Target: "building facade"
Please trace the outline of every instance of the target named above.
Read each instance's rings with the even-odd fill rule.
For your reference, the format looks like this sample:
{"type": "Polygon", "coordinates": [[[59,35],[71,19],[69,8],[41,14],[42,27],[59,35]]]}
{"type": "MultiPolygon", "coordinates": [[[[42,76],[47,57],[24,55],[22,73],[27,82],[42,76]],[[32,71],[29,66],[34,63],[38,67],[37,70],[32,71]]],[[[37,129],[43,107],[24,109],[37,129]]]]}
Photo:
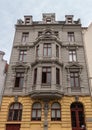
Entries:
{"type": "Polygon", "coordinates": [[[38,130],[36,129],[43,130],[57,130],[55,129],[62,130],[92,130],[92,104],[90,94],[86,61],[85,56],[84,47],[81,24],[79,19],[75,21],[73,18],[73,15],[66,15],[64,21],[56,21],[54,13],[44,13],[43,16],[42,21],[33,21],[32,16],[24,16],[24,21],[19,19],[15,27],[15,35],[13,45],[7,77],[5,87],[0,114],[0,130],[38,130]]]}
{"type": "Polygon", "coordinates": [[[3,59],[3,57],[5,53],[2,51],[0,51],[0,105],[1,107],[1,102],[4,89],[4,86],[6,75],[7,70],[8,66],[7,61],[3,59]]]}

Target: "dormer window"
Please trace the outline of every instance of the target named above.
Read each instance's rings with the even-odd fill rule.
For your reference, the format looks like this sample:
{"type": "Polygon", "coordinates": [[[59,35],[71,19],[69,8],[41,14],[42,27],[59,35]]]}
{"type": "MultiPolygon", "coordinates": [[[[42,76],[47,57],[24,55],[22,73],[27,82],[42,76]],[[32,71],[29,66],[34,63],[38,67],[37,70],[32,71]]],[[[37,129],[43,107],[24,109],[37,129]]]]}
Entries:
{"type": "Polygon", "coordinates": [[[25,20],[25,24],[29,24],[30,22],[30,18],[26,18],[25,20]]]}
{"type": "Polygon", "coordinates": [[[66,17],[66,24],[72,24],[73,22],[73,15],[68,15],[64,16],[66,17]]]}
{"type": "Polygon", "coordinates": [[[72,18],[68,18],[67,20],[68,24],[72,24],[72,18]]]}
{"type": "Polygon", "coordinates": [[[51,18],[47,18],[46,21],[46,23],[51,23],[51,18]]]}

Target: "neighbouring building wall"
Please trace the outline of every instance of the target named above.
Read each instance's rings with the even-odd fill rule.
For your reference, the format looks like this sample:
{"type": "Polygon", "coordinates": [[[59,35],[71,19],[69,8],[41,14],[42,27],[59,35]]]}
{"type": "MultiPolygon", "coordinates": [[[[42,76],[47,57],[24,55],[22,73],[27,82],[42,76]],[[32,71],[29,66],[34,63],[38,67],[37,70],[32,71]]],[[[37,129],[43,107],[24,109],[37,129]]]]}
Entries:
{"type": "Polygon", "coordinates": [[[88,27],[88,28],[83,29],[84,39],[85,47],[87,62],[88,66],[89,78],[90,88],[91,94],[92,96],[92,22],[88,27]]]}
{"type": "Polygon", "coordinates": [[[7,67],[7,61],[3,59],[3,57],[5,53],[1,51],[0,52],[0,104],[1,106],[1,101],[3,92],[5,79],[6,75],[7,67]]]}

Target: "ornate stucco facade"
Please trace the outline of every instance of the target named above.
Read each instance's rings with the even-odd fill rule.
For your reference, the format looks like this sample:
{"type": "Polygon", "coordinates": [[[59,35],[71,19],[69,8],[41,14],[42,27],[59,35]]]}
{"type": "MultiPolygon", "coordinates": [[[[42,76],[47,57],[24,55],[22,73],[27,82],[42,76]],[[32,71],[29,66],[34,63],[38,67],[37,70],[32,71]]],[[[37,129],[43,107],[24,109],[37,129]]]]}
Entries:
{"type": "Polygon", "coordinates": [[[19,19],[15,27],[15,35],[13,45],[7,77],[5,87],[0,114],[0,130],[34,130],[38,129],[45,130],[68,130],[66,129],[73,130],[91,130],[92,126],[92,106],[90,94],[90,90],[88,81],[88,77],[86,61],[85,56],[84,47],[81,24],[79,19],[75,21],[73,18],[73,15],[65,15],[65,21],[55,21],[55,13],[44,13],[42,21],[33,21],[31,16],[24,16],[24,21],[19,19]]]}

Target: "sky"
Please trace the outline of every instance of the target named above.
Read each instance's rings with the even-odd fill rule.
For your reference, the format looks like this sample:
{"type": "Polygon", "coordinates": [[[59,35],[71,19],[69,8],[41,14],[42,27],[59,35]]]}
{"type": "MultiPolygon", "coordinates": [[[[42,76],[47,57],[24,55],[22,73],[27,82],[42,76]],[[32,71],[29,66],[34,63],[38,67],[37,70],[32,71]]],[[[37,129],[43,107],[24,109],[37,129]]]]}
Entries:
{"type": "Polygon", "coordinates": [[[55,13],[56,15],[56,20],[61,21],[65,20],[65,15],[74,15],[74,20],[77,20],[79,17],[81,20],[81,22],[83,27],[87,27],[92,21],[92,0],[0,0],[0,51],[4,51],[5,53],[4,59],[9,63],[11,53],[13,42],[15,30],[15,24],[17,23],[17,19],[24,19],[24,15],[32,15],[33,17],[33,21],[41,21],[42,19],[42,13],[55,13]]]}

